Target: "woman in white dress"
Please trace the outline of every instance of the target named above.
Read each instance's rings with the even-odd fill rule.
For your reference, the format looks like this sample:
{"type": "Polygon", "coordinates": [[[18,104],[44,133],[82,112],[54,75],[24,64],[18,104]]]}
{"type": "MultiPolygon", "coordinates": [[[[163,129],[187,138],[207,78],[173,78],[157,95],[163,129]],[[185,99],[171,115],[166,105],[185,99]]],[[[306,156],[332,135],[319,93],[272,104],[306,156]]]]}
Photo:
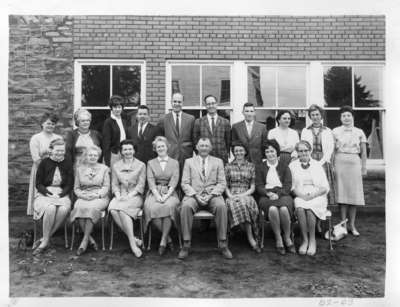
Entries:
{"type": "Polygon", "coordinates": [[[276,122],[278,123],[278,127],[271,129],[268,133],[268,139],[275,139],[278,143],[280,147],[280,160],[283,165],[288,165],[292,159],[296,157],[296,153],[294,149],[296,144],[299,140],[299,135],[297,131],[288,127],[291,125],[292,118],[291,113],[287,110],[280,110],[276,117],[276,122]]]}
{"type": "Polygon", "coordinates": [[[312,256],[316,253],[315,227],[317,218],[322,220],[326,220],[327,208],[327,194],[329,191],[329,184],[324,169],[318,161],[311,159],[311,146],[308,142],[303,140],[296,144],[295,149],[299,159],[290,163],[289,167],[292,174],[292,190],[295,195],[294,203],[296,210],[296,214],[299,221],[302,237],[302,243],[299,249],[299,254],[306,254],[312,256]]]}
{"type": "Polygon", "coordinates": [[[29,187],[27,207],[27,215],[34,215],[33,203],[35,198],[37,194],[36,185],[36,174],[38,166],[43,159],[49,156],[50,151],[49,146],[50,142],[61,137],[60,135],[54,133],[55,127],[59,119],[57,115],[49,113],[44,113],[41,118],[40,123],[42,131],[32,136],[30,140],[30,151],[33,162],[30,178],[29,187]]]}

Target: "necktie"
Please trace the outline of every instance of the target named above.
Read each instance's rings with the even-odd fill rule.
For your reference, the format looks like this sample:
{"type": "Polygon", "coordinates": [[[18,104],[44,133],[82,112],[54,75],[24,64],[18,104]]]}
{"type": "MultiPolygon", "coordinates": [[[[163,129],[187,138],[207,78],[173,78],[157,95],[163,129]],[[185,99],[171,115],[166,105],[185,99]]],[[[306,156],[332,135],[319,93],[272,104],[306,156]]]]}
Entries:
{"type": "Polygon", "coordinates": [[[205,178],[205,158],[202,158],[202,174],[205,178]]]}
{"type": "Polygon", "coordinates": [[[179,113],[176,113],[176,121],[175,125],[178,136],[179,136],[179,113]]]}
{"type": "Polygon", "coordinates": [[[213,116],[212,118],[211,116],[212,128],[212,133],[214,136],[215,132],[215,116],[213,116]]]}
{"type": "Polygon", "coordinates": [[[140,123],[139,130],[139,138],[143,138],[143,123],[140,123]]]}

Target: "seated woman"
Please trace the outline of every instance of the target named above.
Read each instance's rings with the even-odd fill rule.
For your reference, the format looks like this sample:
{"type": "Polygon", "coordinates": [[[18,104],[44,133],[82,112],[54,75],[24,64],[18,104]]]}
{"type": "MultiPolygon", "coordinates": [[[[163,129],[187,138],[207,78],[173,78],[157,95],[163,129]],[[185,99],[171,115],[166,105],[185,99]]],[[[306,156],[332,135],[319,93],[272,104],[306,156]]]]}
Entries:
{"type": "Polygon", "coordinates": [[[65,142],[60,138],[50,142],[50,157],[43,159],[39,164],[36,175],[36,186],[38,193],[34,201],[34,220],[40,220],[43,216],[43,237],[39,240],[35,242],[33,254],[39,254],[48,247],[50,238],[64,221],[70,210],[71,204],[69,194],[72,189],[73,183],[73,179],[72,164],[70,160],[64,159],[65,153],[65,142]]]}
{"type": "Polygon", "coordinates": [[[258,209],[257,204],[252,195],[255,190],[255,168],[254,164],[246,160],[247,153],[247,149],[242,143],[235,143],[232,147],[232,151],[235,158],[232,162],[227,164],[225,168],[225,172],[227,185],[225,192],[227,196],[226,203],[230,213],[230,224],[231,228],[240,225],[244,225],[249,243],[253,250],[257,253],[261,253],[261,250],[256,241],[254,236],[258,237],[258,209]]]}
{"type": "Polygon", "coordinates": [[[315,226],[317,218],[325,221],[327,210],[327,194],[329,191],[329,184],[324,169],[318,161],[311,159],[311,144],[304,140],[299,142],[295,146],[299,159],[293,162],[289,165],[292,175],[293,181],[292,190],[296,196],[294,200],[297,218],[298,218],[303,241],[299,249],[299,254],[306,254],[311,256],[315,255],[316,251],[315,226]]]}
{"type": "Polygon", "coordinates": [[[97,244],[91,235],[94,225],[97,223],[101,216],[101,212],[107,208],[109,201],[110,181],[109,168],[102,164],[98,163],[98,160],[101,155],[101,151],[99,147],[95,146],[89,146],[86,151],[83,163],[76,168],[74,187],[74,192],[77,198],[72,211],[70,219],[73,223],[77,218],[84,235],[81,243],[77,251],[78,256],[82,254],[86,251],[89,241],[94,250],[98,250],[97,244]]]}
{"type": "Polygon", "coordinates": [[[150,220],[162,233],[159,249],[159,253],[161,256],[165,254],[167,244],[173,251],[172,241],[169,234],[173,222],[176,226],[177,214],[177,208],[180,202],[177,194],[175,190],[179,181],[179,164],[177,160],[168,157],[167,153],[169,144],[166,138],[162,136],[158,136],[153,142],[153,150],[157,153],[158,157],[149,161],[147,167],[147,178],[149,189],[144,206],[146,222],[146,230],[150,220]]]}
{"type": "Polygon", "coordinates": [[[131,249],[134,254],[138,258],[142,256],[142,252],[140,248],[142,245],[142,241],[134,236],[133,219],[137,219],[139,213],[143,204],[143,200],[142,196],[144,192],[146,177],[146,167],[144,163],[135,158],[136,147],[131,140],[123,140],[120,144],[120,152],[122,159],[114,163],[112,167],[112,190],[114,197],[111,202],[108,209],[117,225],[121,228],[128,238],[131,249]]]}
{"type": "Polygon", "coordinates": [[[292,177],[286,161],[280,160],[280,147],[277,141],[273,140],[267,140],[263,146],[263,150],[266,160],[262,164],[257,166],[256,177],[256,186],[257,192],[260,197],[259,202],[260,209],[267,215],[276,239],[276,247],[279,254],[284,255],[286,252],[284,245],[285,244],[288,252],[295,254],[297,252],[291,239],[291,218],[293,215],[293,200],[290,195],[290,191],[292,184],[292,177]],[[282,237],[283,230],[283,239],[282,237]]]}

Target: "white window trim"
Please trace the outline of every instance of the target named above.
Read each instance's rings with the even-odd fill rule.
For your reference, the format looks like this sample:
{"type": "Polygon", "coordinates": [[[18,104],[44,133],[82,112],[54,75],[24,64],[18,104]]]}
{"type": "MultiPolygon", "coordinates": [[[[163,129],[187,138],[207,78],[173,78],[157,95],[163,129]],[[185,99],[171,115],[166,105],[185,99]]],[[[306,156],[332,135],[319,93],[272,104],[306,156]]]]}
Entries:
{"type": "MultiPolygon", "coordinates": [[[[102,107],[96,106],[82,106],[81,103],[82,77],[82,73],[81,75],[83,65],[113,65],[126,66],[137,65],[141,66],[141,83],[140,104],[145,106],[146,102],[146,60],[116,59],[75,59],[74,64],[74,111],[81,108],[92,110],[107,110],[110,108],[107,106],[102,107]]],[[[137,109],[137,107],[126,107],[127,110],[137,109]]],[[[112,89],[112,78],[110,78],[110,92],[112,89]]]]}

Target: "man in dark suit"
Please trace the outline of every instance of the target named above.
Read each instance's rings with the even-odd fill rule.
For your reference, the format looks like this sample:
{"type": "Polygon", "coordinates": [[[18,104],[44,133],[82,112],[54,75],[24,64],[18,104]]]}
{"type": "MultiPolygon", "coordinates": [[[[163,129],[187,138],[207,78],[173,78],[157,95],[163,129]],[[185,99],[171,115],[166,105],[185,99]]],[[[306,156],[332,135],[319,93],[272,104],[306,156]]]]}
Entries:
{"type": "Polygon", "coordinates": [[[212,146],[212,150],[210,154],[223,160],[224,164],[228,162],[231,140],[231,128],[230,124],[228,120],[220,116],[218,116],[217,111],[218,103],[216,97],[212,95],[208,95],[204,98],[204,102],[207,110],[207,115],[204,116],[196,120],[194,125],[193,138],[195,145],[200,138],[210,138],[212,146]]]}
{"type": "Polygon", "coordinates": [[[159,121],[158,126],[161,132],[167,139],[170,144],[168,151],[168,155],[172,158],[178,160],[180,168],[180,172],[182,172],[185,159],[193,157],[194,144],[192,139],[193,135],[193,130],[195,119],[193,116],[182,111],[182,108],[184,97],[181,93],[174,93],[172,97],[172,111],[166,115],[159,121]]]}
{"type": "Polygon", "coordinates": [[[136,144],[138,149],[134,156],[146,164],[149,161],[157,156],[153,149],[152,143],[157,136],[161,135],[159,128],[149,122],[149,108],[144,105],[139,105],[137,113],[137,120],[135,124],[129,128],[128,127],[127,138],[132,140],[134,144],[136,144]]]}
{"type": "Polygon", "coordinates": [[[245,119],[233,125],[232,130],[232,144],[239,142],[243,144],[247,147],[248,151],[248,155],[249,161],[255,164],[261,163],[264,156],[262,150],[262,145],[267,139],[267,131],[265,125],[260,123],[255,120],[255,109],[253,103],[244,103],[242,113],[245,119]]]}

